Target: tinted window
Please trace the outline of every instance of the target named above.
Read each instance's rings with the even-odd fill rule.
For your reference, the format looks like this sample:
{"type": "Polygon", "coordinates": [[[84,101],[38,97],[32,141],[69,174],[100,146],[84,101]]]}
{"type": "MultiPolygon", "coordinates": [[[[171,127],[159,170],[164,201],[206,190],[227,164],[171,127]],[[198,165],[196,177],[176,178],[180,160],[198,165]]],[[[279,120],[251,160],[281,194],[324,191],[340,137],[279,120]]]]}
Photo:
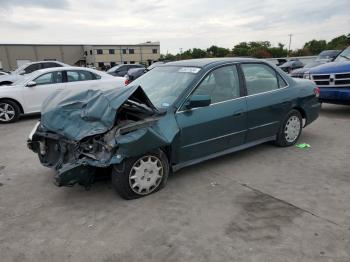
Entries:
{"type": "Polygon", "coordinates": [[[52,72],[44,74],[40,76],[33,80],[35,81],[37,85],[42,85],[49,84],[62,83],[62,79],[63,79],[61,71],[56,72],[52,72]]]}
{"type": "Polygon", "coordinates": [[[28,74],[38,70],[41,69],[41,65],[38,63],[36,64],[34,64],[30,65],[24,69],[25,73],[28,74]]]}
{"type": "Polygon", "coordinates": [[[277,73],[278,76],[279,88],[282,88],[287,86],[287,84],[285,80],[278,74],[277,73]]]}
{"type": "Polygon", "coordinates": [[[52,62],[45,62],[47,63],[43,63],[43,68],[49,68],[58,67],[62,67],[62,65],[52,62]]]}
{"type": "Polygon", "coordinates": [[[91,80],[100,79],[100,76],[96,77],[96,75],[88,71],[78,70],[74,70],[76,71],[67,71],[67,78],[68,82],[83,81],[87,81],[91,80]]]}
{"type": "Polygon", "coordinates": [[[275,90],[279,88],[278,81],[276,76],[276,72],[273,69],[266,65],[260,64],[242,64],[242,69],[244,74],[248,95],[251,95],[265,92],[275,90]]]}
{"type": "Polygon", "coordinates": [[[240,96],[238,71],[237,71],[236,66],[226,66],[217,69],[208,74],[194,92],[193,95],[209,95],[211,98],[211,103],[215,103],[237,98],[240,96]]]}

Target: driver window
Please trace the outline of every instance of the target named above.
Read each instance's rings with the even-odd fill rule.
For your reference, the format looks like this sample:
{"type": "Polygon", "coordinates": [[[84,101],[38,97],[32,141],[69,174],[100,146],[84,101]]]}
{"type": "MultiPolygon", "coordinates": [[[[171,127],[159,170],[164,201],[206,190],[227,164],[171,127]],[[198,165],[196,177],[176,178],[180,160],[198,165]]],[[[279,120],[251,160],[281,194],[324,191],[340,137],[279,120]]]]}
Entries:
{"type": "Polygon", "coordinates": [[[193,95],[207,95],[211,97],[211,104],[229,100],[240,97],[240,93],[239,80],[238,74],[236,66],[232,65],[231,66],[227,66],[219,68],[215,70],[208,74],[194,92],[193,95]]]}

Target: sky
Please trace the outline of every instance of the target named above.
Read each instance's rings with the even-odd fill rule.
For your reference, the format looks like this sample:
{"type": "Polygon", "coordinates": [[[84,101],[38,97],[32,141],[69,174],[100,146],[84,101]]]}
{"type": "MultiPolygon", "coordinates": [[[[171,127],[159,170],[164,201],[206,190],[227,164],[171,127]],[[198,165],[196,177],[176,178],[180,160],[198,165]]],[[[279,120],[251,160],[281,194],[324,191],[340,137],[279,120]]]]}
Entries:
{"type": "Polygon", "coordinates": [[[305,42],[314,39],[321,39],[330,40],[337,36],[350,33],[350,0],[317,0],[312,1],[304,0],[290,0],[286,1],[274,0],[165,0],[54,0],[0,0],[0,43],[67,44],[135,44],[150,41],[160,41],[161,47],[161,53],[178,53],[180,49],[186,50],[190,48],[207,48],[214,45],[230,48],[242,41],[270,41],[274,46],[280,42],[288,46],[289,34],[293,34],[291,49],[301,48],[305,42]]]}

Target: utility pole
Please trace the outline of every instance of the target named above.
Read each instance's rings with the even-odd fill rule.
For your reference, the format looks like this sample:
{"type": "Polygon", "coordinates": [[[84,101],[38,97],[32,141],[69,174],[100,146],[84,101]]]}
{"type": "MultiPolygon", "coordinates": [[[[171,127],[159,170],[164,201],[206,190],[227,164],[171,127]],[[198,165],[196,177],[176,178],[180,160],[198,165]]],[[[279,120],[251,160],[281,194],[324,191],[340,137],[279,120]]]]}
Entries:
{"type": "Polygon", "coordinates": [[[180,48],[180,61],[182,58],[182,52],[183,48],[180,48]]]}
{"type": "Polygon", "coordinates": [[[287,35],[289,36],[289,45],[287,57],[289,57],[291,45],[291,42],[292,34],[287,35]]]}

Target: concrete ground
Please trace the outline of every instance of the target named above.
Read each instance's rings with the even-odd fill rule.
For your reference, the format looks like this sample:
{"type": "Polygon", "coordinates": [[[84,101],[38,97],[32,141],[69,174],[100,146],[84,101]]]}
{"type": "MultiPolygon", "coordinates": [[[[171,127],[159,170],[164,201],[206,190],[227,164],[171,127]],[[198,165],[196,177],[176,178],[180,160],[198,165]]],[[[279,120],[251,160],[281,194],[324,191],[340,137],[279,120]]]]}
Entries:
{"type": "Polygon", "coordinates": [[[112,189],[109,181],[97,182],[89,192],[78,186],[71,188],[58,188],[52,184],[52,171],[40,165],[36,156],[25,147],[26,138],[38,117],[25,118],[14,124],[0,126],[0,261],[197,261],[339,261],[350,262],[350,107],[331,105],[324,105],[319,119],[304,131],[299,141],[311,144],[312,148],[303,150],[295,147],[281,148],[266,144],[216,159],[182,170],[170,177],[166,188],[148,197],[132,201],[124,201],[112,189]]]}

